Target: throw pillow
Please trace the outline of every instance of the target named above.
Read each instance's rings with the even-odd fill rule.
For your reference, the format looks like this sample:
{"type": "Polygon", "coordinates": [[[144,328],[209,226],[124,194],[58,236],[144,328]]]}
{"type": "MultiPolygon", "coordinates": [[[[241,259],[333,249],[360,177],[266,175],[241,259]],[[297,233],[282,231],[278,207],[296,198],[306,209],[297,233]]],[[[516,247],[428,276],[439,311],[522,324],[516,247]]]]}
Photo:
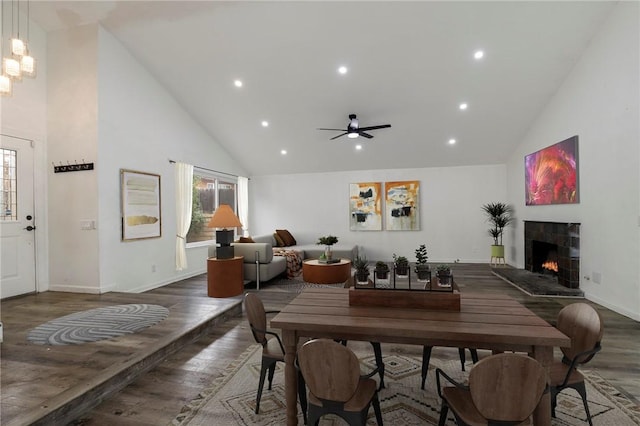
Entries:
{"type": "Polygon", "coordinates": [[[241,243],[254,243],[255,241],[250,237],[240,237],[238,242],[241,243]]]}
{"type": "Polygon", "coordinates": [[[292,246],[297,244],[296,240],[295,239],[289,231],[285,229],[284,230],[280,230],[276,229],[276,233],[281,237],[284,242],[285,247],[286,246],[292,246]]]}
{"type": "Polygon", "coordinates": [[[285,244],[282,238],[276,233],[274,233],[273,236],[276,241],[277,247],[284,247],[285,245],[285,244]]]}

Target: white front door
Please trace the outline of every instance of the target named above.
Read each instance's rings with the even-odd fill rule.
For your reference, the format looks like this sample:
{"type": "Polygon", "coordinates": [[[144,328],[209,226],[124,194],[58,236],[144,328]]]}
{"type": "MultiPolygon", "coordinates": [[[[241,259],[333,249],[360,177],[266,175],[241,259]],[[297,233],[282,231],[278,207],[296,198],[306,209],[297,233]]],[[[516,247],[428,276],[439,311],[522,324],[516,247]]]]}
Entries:
{"type": "Polygon", "coordinates": [[[36,223],[34,215],[34,187],[33,152],[32,141],[5,135],[1,135],[0,146],[0,299],[36,291],[35,269],[35,229],[36,223]]]}

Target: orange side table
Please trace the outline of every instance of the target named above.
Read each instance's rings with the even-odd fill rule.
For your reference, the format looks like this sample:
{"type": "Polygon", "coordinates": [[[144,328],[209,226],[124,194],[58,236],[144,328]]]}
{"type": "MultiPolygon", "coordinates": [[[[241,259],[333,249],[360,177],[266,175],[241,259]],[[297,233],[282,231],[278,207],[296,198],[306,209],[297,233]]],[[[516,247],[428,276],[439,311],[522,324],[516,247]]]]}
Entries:
{"type": "Polygon", "coordinates": [[[207,258],[208,297],[212,297],[223,298],[241,295],[244,289],[243,276],[243,256],[239,256],[229,259],[207,258]]]}

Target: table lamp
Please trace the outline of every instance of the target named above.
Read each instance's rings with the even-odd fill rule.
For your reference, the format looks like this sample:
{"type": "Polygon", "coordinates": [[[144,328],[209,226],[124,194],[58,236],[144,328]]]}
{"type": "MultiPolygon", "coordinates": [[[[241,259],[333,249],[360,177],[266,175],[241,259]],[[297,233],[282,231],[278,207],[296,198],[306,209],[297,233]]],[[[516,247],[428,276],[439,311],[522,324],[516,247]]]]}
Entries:
{"type": "Polygon", "coordinates": [[[216,249],[216,259],[230,259],[234,257],[234,247],[230,245],[233,241],[234,232],[233,229],[225,229],[230,228],[243,227],[239,219],[235,214],[230,206],[226,204],[221,204],[216,210],[213,216],[207,226],[211,228],[224,228],[224,229],[216,231],[216,242],[218,245],[216,249]]]}

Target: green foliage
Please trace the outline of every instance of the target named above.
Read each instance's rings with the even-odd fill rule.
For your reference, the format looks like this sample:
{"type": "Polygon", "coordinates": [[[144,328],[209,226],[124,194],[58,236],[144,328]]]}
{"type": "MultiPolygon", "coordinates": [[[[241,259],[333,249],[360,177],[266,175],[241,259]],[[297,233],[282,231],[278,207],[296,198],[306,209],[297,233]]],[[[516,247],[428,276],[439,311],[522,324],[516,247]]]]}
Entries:
{"type": "Polygon", "coordinates": [[[450,271],[450,266],[446,264],[441,264],[437,265],[436,269],[438,273],[449,273],[450,271]]]}
{"type": "Polygon", "coordinates": [[[379,272],[387,272],[389,271],[389,267],[387,263],[382,261],[377,261],[375,265],[375,270],[379,272]]]}
{"type": "Polygon", "coordinates": [[[406,266],[409,264],[408,259],[404,256],[397,256],[394,252],[393,256],[394,264],[395,262],[396,266],[406,266]]]}
{"type": "Polygon", "coordinates": [[[368,271],[368,265],[369,263],[366,257],[366,256],[361,257],[358,255],[355,260],[354,263],[355,270],[359,272],[368,271]]]}
{"type": "Polygon", "coordinates": [[[188,233],[188,237],[194,236],[199,234],[202,230],[205,225],[206,219],[202,210],[202,207],[200,202],[199,193],[197,186],[200,180],[200,177],[194,175],[193,179],[192,192],[192,214],[190,226],[188,233]]]}
{"type": "Polygon", "coordinates": [[[428,259],[426,245],[422,244],[415,250],[415,254],[416,260],[417,265],[424,265],[426,264],[428,259]]]}
{"type": "Polygon", "coordinates": [[[324,236],[319,238],[317,242],[318,245],[325,245],[330,246],[337,243],[338,241],[338,237],[331,235],[327,235],[329,236],[324,236]]]}
{"type": "Polygon", "coordinates": [[[509,225],[513,222],[513,208],[508,204],[500,202],[496,202],[492,203],[488,203],[482,206],[482,208],[487,217],[487,221],[493,226],[488,231],[489,235],[494,239],[494,245],[502,245],[502,239],[505,227],[509,225]]]}

